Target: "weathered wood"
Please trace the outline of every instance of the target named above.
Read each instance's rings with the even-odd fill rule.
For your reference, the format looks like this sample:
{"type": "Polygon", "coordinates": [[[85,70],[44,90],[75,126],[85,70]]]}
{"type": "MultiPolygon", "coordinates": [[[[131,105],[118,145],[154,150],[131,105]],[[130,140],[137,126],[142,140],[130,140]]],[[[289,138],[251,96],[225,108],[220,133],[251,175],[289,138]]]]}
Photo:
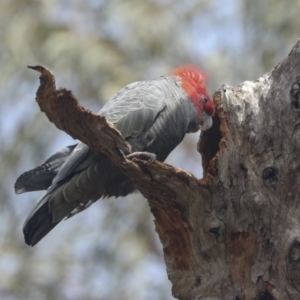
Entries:
{"type": "MultiPolygon", "coordinates": [[[[287,58],[280,63],[273,71],[256,80],[244,82],[235,88],[225,85],[221,87],[219,94],[223,110],[220,115],[223,143],[220,143],[220,150],[207,167],[208,173],[212,172],[210,207],[210,215],[215,216],[218,229],[215,235],[215,245],[207,246],[207,252],[210,257],[211,269],[210,286],[214,288],[211,294],[200,291],[198,295],[202,294],[204,299],[214,296],[218,299],[300,299],[300,222],[299,190],[300,182],[300,130],[299,90],[300,68],[300,41],[298,41],[287,58]]],[[[213,138],[212,132],[203,133],[204,139],[199,148],[203,152],[207,151],[205,141],[213,138]]],[[[199,235],[200,240],[205,238],[199,235]]],[[[202,219],[207,216],[202,214],[202,219]]]]}
{"type": "Polygon", "coordinates": [[[66,89],[56,90],[54,76],[48,69],[33,68],[41,73],[41,84],[37,94],[37,101],[50,120],[59,128],[90,146],[95,152],[105,154],[132,179],[135,185],[148,200],[152,212],[155,218],[155,225],[163,246],[168,275],[173,285],[173,295],[179,299],[261,299],[300,299],[300,161],[299,156],[300,150],[300,40],[288,56],[271,72],[256,80],[244,82],[235,88],[225,85],[214,95],[216,114],[213,128],[202,134],[198,147],[203,159],[204,178],[199,180],[189,173],[169,165],[157,162],[152,163],[135,158],[129,160],[120,153],[119,148],[125,153],[130,153],[130,147],[115,128],[101,116],[96,115],[80,106],[74,95],[66,89]]]}

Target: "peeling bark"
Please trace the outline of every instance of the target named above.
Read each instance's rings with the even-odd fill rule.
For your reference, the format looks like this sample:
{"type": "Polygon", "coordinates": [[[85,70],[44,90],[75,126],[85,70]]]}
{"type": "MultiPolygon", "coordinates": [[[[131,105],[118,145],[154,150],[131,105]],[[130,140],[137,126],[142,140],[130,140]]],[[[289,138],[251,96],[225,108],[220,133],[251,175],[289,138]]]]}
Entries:
{"type": "Polygon", "coordinates": [[[188,172],[160,162],[151,163],[137,158],[127,159],[122,153],[130,153],[130,147],[115,128],[101,116],[96,115],[80,106],[74,95],[66,89],[56,89],[54,76],[48,69],[39,66],[31,67],[41,73],[41,84],[37,93],[37,102],[50,120],[60,129],[85,143],[97,153],[105,154],[133,181],[135,185],[147,199],[155,219],[155,225],[163,246],[168,275],[173,285],[173,295],[179,299],[236,299],[300,299],[300,191],[300,160],[298,156],[300,149],[300,41],[298,41],[287,58],[269,73],[256,80],[243,83],[234,88],[224,84],[215,94],[216,114],[213,127],[202,134],[197,147],[203,158],[204,178],[199,180],[188,172]]]}

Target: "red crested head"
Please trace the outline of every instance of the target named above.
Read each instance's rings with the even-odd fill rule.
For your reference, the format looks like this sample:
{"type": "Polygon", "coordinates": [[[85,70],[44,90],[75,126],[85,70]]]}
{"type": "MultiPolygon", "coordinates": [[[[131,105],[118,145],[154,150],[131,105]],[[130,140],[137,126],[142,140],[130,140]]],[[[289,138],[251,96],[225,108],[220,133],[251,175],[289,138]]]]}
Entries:
{"type": "Polygon", "coordinates": [[[198,115],[201,116],[204,111],[211,116],[215,113],[215,107],[212,98],[208,93],[206,88],[208,76],[202,71],[198,67],[191,65],[187,66],[181,66],[172,71],[171,75],[174,76],[180,77],[181,81],[181,85],[195,106],[198,111],[198,115]]]}

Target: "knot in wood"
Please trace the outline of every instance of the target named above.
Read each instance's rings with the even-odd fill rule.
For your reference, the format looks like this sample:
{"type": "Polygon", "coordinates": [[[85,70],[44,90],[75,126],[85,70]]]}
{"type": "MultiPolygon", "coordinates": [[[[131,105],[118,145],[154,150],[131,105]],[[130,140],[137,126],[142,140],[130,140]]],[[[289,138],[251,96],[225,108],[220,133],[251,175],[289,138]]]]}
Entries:
{"type": "Polygon", "coordinates": [[[291,245],[288,252],[287,259],[287,271],[289,280],[298,292],[300,295],[300,242],[296,239],[291,245]]]}
{"type": "Polygon", "coordinates": [[[267,291],[264,292],[260,294],[256,297],[256,300],[274,300],[274,297],[267,291]]]}
{"type": "Polygon", "coordinates": [[[278,175],[278,172],[276,168],[270,166],[270,167],[265,168],[262,173],[262,178],[265,182],[269,184],[273,184],[277,182],[278,178],[277,173],[278,175]]]}
{"type": "Polygon", "coordinates": [[[241,168],[243,172],[247,173],[248,171],[248,169],[244,163],[242,163],[240,164],[240,168],[241,168]]]}
{"type": "Polygon", "coordinates": [[[220,227],[212,227],[214,228],[210,228],[209,231],[217,237],[215,238],[218,238],[220,234],[219,233],[220,227]]]}
{"type": "Polygon", "coordinates": [[[289,262],[294,265],[300,263],[300,242],[295,240],[290,248],[288,255],[289,261],[289,262]]]}
{"type": "Polygon", "coordinates": [[[291,100],[291,105],[292,109],[297,110],[299,110],[300,108],[299,98],[300,92],[300,82],[295,82],[292,87],[290,92],[291,100]]]}
{"type": "Polygon", "coordinates": [[[201,285],[201,277],[199,276],[198,275],[195,279],[195,286],[197,286],[197,287],[201,285]]]}

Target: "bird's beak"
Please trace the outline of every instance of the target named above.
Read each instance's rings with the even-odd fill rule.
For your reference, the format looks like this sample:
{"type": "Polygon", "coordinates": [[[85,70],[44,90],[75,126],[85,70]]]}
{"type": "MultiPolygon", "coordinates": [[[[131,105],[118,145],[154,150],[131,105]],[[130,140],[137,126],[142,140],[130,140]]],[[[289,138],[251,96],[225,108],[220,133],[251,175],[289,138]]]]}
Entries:
{"type": "Polygon", "coordinates": [[[200,130],[202,131],[209,130],[207,129],[211,128],[213,122],[212,120],[212,116],[204,112],[203,111],[202,116],[200,122],[200,130]]]}

